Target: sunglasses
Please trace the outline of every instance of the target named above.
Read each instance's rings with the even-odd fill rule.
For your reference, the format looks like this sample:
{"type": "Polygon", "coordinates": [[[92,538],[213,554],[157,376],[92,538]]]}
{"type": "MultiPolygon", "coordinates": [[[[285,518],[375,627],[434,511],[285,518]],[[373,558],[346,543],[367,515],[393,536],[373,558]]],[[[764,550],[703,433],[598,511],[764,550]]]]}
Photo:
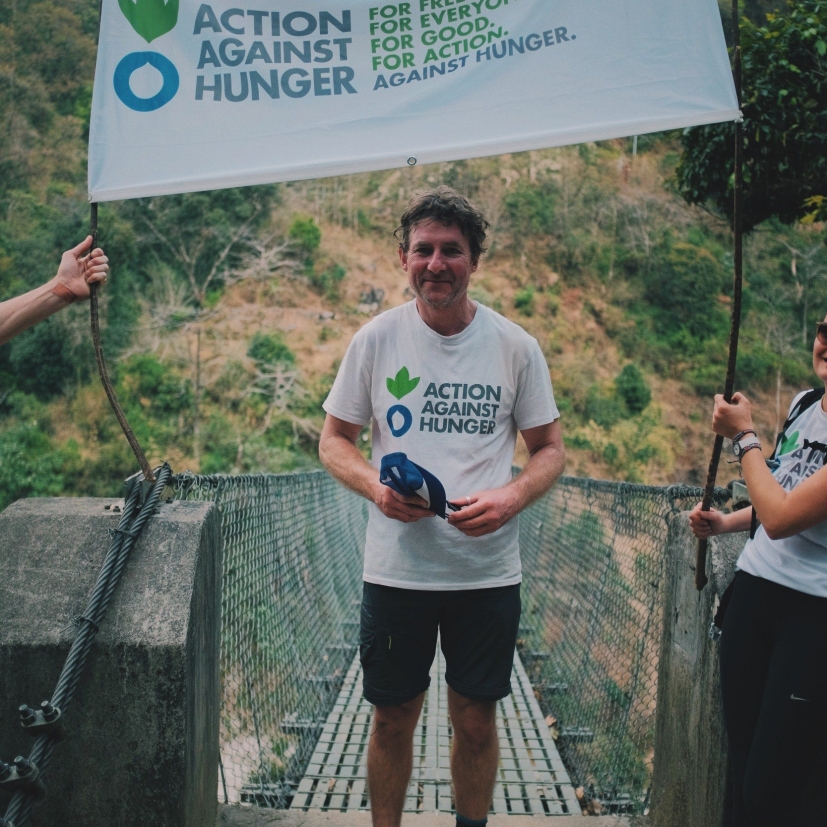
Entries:
{"type": "Polygon", "coordinates": [[[816,334],[817,340],[823,345],[827,345],[827,322],[819,322],[817,325],[816,334]]]}

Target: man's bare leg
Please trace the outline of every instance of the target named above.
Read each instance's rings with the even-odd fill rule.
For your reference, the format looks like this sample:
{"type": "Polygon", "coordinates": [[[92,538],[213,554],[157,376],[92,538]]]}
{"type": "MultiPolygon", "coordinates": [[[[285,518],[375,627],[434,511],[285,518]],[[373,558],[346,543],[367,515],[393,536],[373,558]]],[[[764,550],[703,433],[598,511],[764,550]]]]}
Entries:
{"type": "Polygon", "coordinates": [[[473,701],[462,696],[449,687],[448,692],[449,709],[453,731],[453,744],[451,758],[451,765],[456,811],[467,819],[480,820],[486,819],[489,813],[498,766],[499,748],[496,721],[496,702],[473,701]]]}
{"type": "Polygon", "coordinates": [[[398,706],[375,708],[367,759],[368,783],[373,827],[400,827],[404,801],[412,770],[413,750],[413,734],[425,699],[423,693],[412,701],[398,706]]]}

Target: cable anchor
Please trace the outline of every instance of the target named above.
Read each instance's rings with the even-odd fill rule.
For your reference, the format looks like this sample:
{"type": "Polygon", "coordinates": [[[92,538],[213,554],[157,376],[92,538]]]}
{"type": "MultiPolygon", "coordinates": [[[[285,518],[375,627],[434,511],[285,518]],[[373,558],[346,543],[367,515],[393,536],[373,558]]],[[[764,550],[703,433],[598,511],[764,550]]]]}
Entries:
{"type": "Polygon", "coordinates": [[[39,770],[36,764],[23,756],[17,756],[11,765],[6,764],[0,759],[0,792],[24,790],[37,797],[43,797],[46,793],[46,788],[39,776],[39,770]]]}
{"type": "Polygon", "coordinates": [[[21,727],[34,737],[43,734],[50,734],[58,741],[65,739],[66,733],[62,719],[61,709],[53,705],[45,699],[37,710],[29,708],[25,703],[19,707],[21,727]]]}

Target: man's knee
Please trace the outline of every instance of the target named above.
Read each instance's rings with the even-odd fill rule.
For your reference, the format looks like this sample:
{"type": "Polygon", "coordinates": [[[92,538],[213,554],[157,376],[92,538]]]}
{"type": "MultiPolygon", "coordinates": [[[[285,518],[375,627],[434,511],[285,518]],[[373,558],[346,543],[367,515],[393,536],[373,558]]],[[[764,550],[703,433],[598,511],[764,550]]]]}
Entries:
{"type": "Polygon", "coordinates": [[[470,700],[457,695],[452,705],[451,716],[452,727],[456,738],[473,749],[483,749],[490,745],[491,741],[497,737],[496,726],[496,703],[470,700]]]}
{"type": "Polygon", "coordinates": [[[373,723],[373,734],[384,740],[391,740],[399,738],[408,738],[412,737],[422,707],[422,695],[413,700],[402,704],[391,706],[375,707],[373,723]]]}

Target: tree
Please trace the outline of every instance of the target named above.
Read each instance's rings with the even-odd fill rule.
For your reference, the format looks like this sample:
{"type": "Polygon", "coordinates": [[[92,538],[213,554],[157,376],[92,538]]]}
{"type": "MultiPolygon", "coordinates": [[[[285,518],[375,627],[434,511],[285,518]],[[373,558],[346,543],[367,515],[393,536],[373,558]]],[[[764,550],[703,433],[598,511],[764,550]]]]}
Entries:
{"type": "Polygon", "coordinates": [[[288,235],[291,240],[296,246],[299,253],[302,254],[307,262],[311,263],[316,254],[321,243],[321,231],[312,217],[296,217],[289,228],[288,235]]]}
{"type": "Polygon", "coordinates": [[[42,401],[48,400],[62,393],[67,383],[75,378],[75,365],[70,347],[66,347],[66,330],[62,319],[48,319],[30,329],[10,343],[9,360],[19,388],[24,391],[35,395],[42,401]]]}
{"type": "Polygon", "coordinates": [[[651,392],[639,368],[634,364],[628,364],[622,370],[615,381],[617,393],[623,400],[632,414],[639,414],[651,403],[651,392]]]}
{"type": "Polygon", "coordinates": [[[724,287],[725,279],[721,264],[707,248],[684,242],[678,242],[658,251],[653,267],[644,276],[647,298],[657,309],[656,324],[664,334],[674,335],[683,328],[699,340],[707,339],[716,333],[721,327],[724,317],[717,299],[724,287]]]}
{"type": "Polygon", "coordinates": [[[201,343],[203,322],[220,298],[222,289],[226,284],[248,276],[261,277],[262,267],[270,275],[293,262],[281,254],[287,245],[276,245],[279,254],[271,255],[270,238],[263,241],[257,236],[278,200],[278,189],[275,185],[193,193],[129,202],[123,207],[127,215],[144,232],[142,252],[155,260],[155,270],[161,274],[162,297],[148,314],[163,320],[159,332],[187,325],[191,349],[188,355],[192,371],[193,454],[197,464],[201,461],[201,398],[203,393],[201,343]]]}
{"type": "Polygon", "coordinates": [[[812,334],[808,328],[808,311],[814,286],[824,281],[827,276],[827,262],[823,246],[819,244],[811,246],[808,250],[802,251],[791,245],[785,241],[784,244],[790,252],[790,271],[793,283],[796,299],[801,309],[801,344],[806,347],[812,334]]]}
{"type": "Polygon", "coordinates": [[[768,347],[776,358],[775,371],[775,424],[774,433],[779,433],[781,426],[781,383],[784,364],[784,360],[792,356],[796,353],[795,343],[798,336],[790,323],[779,314],[774,314],[770,318],[766,328],[765,338],[768,347]]]}
{"type": "Polygon", "coordinates": [[[44,423],[29,419],[6,428],[0,428],[0,511],[15,500],[26,497],[56,496],[62,492],[64,480],[62,474],[64,459],[60,451],[55,450],[48,435],[44,431],[44,423]]]}
{"type": "Polygon", "coordinates": [[[144,229],[144,251],[172,267],[184,277],[189,286],[192,299],[199,308],[205,306],[209,292],[222,286],[227,276],[239,267],[249,252],[256,232],[269,218],[271,210],[277,201],[278,189],[274,185],[194,193],[138,200],[125,204],[125,211],[138,227],[144,229]]]}
{"type": "MultiPolygon", "coordinates": [[[[812,215],[814,197],[827,195],[827,154],[824,141],[827,134],[827,0],[790,0],[783,14],[766,14],[766,22],[760,26],[746,17],[742,21],[743,89],[742,93],[744,197],[741,224],[745,232],[773,215],[787,223],[812,215]]],[[[732,221],[733,123],[692,128],[683,137],[684,154],[677,171],[680,191],[691,204],[709,203],[732,221]]]]}
{"type": "MultiPolygon", "coordinates": [[[[316,442],[320,436],[320,431],[312,421],[295,415],[288,410],[289,403],[307,395],[299,380],[299,371],[296,367],[296,357],[279,332],[272,334],[257,332],[252,338],[247,354],[254,362],[256,370],[254,382],[243,392],[245,396],[257,395],[265,401],[266,406],[261,425],[253,436],[262,436],[270,429],[275,415],[284,416],[290,420],[296,440],[299,429],[316,442]]],[[[238,459],[243,452],[244,439],[239,436],[238,451],[238,459]]]]}

